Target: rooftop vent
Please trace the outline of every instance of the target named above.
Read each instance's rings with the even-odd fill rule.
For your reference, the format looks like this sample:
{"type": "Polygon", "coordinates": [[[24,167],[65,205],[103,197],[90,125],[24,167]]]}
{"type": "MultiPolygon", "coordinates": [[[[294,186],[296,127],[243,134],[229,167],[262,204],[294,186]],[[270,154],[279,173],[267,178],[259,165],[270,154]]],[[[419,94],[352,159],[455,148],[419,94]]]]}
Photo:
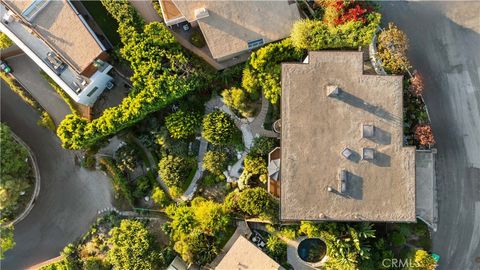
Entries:
{"type": "Polygon", "coordinates": [[[338,86],[336,85],[327,85],[326,89],[327,91],[327,96],[330,97],[336,97],[340,94],[340,90],[338,86]]]}
{"type": "Polygon", "coordinates": [[[199,19],[205,18],[209,16],[209,13],[207,9],[205,8],[198,8],[200,9],[195,9],[194,14],[195,14],[195,18],[198,20],[199,19]]]}
{"type": "Polygon", "coordinates": [[[363,148],[363,160],[373,160],[374,158],[375,149],[371,148],[363,148]]]}
{"type": "Polygon", "coordinates": [[[365,138],[373,138],[375,134],[375,127],[371,124],[363,124],[362,133],[362,137],[365,138]]]}
{"type": "Polygon", "coordinates": [[[353,151],[348,148],[346,148],[342,151],[342,155],[347,159],[350,159],[352,157],[353,153],[353,151]]]}

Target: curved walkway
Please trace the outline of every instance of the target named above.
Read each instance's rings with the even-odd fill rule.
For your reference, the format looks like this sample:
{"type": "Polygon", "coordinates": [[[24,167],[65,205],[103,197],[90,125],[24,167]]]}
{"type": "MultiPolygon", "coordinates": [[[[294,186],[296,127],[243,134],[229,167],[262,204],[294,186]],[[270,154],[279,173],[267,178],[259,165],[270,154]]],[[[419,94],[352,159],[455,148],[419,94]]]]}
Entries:
{"type": "Polygon", "coordinates": [[[73,241],[87,231],[90,226],[91,222],[95,220],[99,210],[112,206],[111,201],[113,197],[110,181],[106,175],[101,172],[91,171],[81,168],[76,164],[74,152],[65,150],[60,146],[60,141],[52,132],[37,125],[38,113],[28,106],[1,81],[1,121],[6,123],[32,150],[36,156],[41,177],[41,191],[29,215],[15,225],[14,236],[16,246],[5,253],[5,258],[1,263],[2,269],[9,270],[25,269],[32,265],[50,258],[57,256],[64,246],[73,241]]]}

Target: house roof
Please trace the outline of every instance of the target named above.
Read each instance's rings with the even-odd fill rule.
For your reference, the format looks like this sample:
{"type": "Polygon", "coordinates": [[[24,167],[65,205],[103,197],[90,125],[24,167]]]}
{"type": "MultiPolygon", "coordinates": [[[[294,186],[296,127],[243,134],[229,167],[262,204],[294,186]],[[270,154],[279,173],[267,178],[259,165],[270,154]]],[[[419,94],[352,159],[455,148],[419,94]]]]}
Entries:
{"type": "Polygon", "coordinates": [[[185,17],[189,22],[197,21],[200,28],[204,36],[213,58],[217,59],[225,57],[247,50],[249,41],[257,40],[263,38],[264,43],[275,41],[289,36],[294,22],[301,18],[296,4],[289,4],[288,0],[274,1],[200,1],[172,0],[178,9],[185,17]],[[196,14],[203,8],[208,12],[208,16],[203,18],[197,19],[196,14]]]}
{"type": "Polygon", "coordinates": [[[403,97],[402,76],[363,75],[363,61],[362,52],[346,51],[322,51],[309,53],[309,63],[283,63],[282,68],[282,82],[281,115],[282,123],[281,146],[282,165],[281,214],[281,220],[400,221],[415,221],[415,147],[403,147],[403,97]],[[375,128],[374,138],[363,138],[362,133],[363,124],[372,124],[375,128]],[[363,148],[374,148],[374,160],[362,159],[363,148]],[[347,171],[345,193],[341,193],[341,170],[347,171]],[[342,151],[348,147],[352,152],[349,160],[342,155],[342,151]],[[338,86],[339,92],[331,91],[336,88],[327,86],[338,86]]]}
{"type": "Polygon", "coordinates": [[[267,255],[261,250],[243,236],[239,236],[227,253],[220,262],[215,268],[217,270],[224,270],[247,269],[258,269],[269,270],[284,269],[279,264],[267,255]]]}
{"type": "MultiPolygon", "coordinates": [[[[50,0],[44,8],[40,10],[36,16],[29,20],[43,40],[66,60],[71,67],[80,73],[84,70],[103,52],[102,48],[89,31],[76,13],[76,12],[67,0],[50,0]]],[[[28,8],[33,1],[11,0],[3,0],[6,4],[20,14],[28,8]]]]}
{"type": "Polygon", "coordinates": [[[160,4],[162,9],[162,13],[163,17],[166,21],[181,17],[183,16],[180,12],[176,6],[172,1],[173,0],[160,0],[160,4]]]}

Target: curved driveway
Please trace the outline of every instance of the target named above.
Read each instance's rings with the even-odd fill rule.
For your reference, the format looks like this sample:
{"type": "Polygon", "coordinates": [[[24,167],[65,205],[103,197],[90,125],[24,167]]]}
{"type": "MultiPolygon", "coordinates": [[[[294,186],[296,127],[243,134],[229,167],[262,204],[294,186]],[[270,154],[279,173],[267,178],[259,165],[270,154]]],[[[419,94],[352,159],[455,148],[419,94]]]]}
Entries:
{"type": "Polygon", "coordinates": [[[36,156],[41,176],[41,186],[40,193],[30,214],[14,227],[16,246],[5,253],[6,259],[1,262],[1,268],[7,270],[23,269],[47,259],[58,256],[63,247],[85,233],[92,221],[94,221],[98,210],[111,206],[112,193],[109,180],[103,173],[88,171],[75,164],[73,152],[62,149],[58,138],[50,131],[37,125],[38,113],[28,106],[2,82],[0,94],[1,104],[1,121],[7,123],[15,133],[29,145],[36,156]]]}
{"type": "Polygon", "coordinates": [[[410,58],[414,67],[424,74],[426,85],[425,101],[428,107],[437,143],[437,183],[439,206],[439,220],[437,232],[433,234],[433,251],[441,256],[439,269],[466,270],[480,269],[480,75],[480,2],[473,1],[463,2],[459,1],[441,2],[385,2],[381,2],[385,21],[394,21],[410,38],[410,58]]]}

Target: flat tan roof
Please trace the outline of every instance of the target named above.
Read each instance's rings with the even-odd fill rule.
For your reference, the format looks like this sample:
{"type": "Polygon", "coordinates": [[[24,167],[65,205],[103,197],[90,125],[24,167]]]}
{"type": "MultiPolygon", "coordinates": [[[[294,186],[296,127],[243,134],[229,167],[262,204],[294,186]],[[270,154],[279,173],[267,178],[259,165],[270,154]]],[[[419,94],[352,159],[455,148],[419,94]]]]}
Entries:
{"type": "Polygon", "coordinates": [[[185,17],[189,22],[197,21],[204,36],[213,58],[220,59],[248,50],[248,42],[263,38],[265,44],[288,37],[294,22],[301,18],[296,3],[290,4],[287,0],[275,1],[196,1],[173,0],[178,9],[185,17]],[[205,8],[208,12],[208,17],[202,18],[198,20],[195,16],[195,10],[205,8]]]}
{"type": "MultiPolygon", "coordinates": [[[[84,71],[103,51],[95,39],[91,34],[66,0],[51,0],[30,22],[35,25],[35,28],[48,43],[49,47],[54,47],[57,52],[68,61],[70,66],[78,72],[84,71]]],[[[20,13],[26,9],[32,1],[12,0],[6,0],[8,6],[14,8],[20,13]]]]}
{"type": "Polygon", "coordinates": [[[284,269],[275,261],[267,255],[261,250],[243,236],[239,236],[227,253],[220,262],[215,269],[218,270],[250,269],[275,270],[284,269]]]}
{"type": "Polygon", "coordinates": [[[395,221],[415,221],[415,147],[403,147],[403,99],[402,76],[363,75],[363,59],[362,52],[346,51],[322,51],[309,53],[309,64],[283,63],[282,68],[282,81],[281,116],[282,122],[281,145],[282,166],[281,213],[281,220],[395,221]],[[375,129],[373,138],[362,138],[362,124],[374,125],[375,129]],[[369,161],[362,159],[363,148],[374,148],[374,159],[369,161]],[[342,169],[347,171],[346,191],[341,193],[340,180],[339,176],[342,169]],[[327,96],[327,86],[338,86],[340,90],[337,96],[327,96]],[[353,154],[347,160],[341,153],[348,147],[353,154]]]}

